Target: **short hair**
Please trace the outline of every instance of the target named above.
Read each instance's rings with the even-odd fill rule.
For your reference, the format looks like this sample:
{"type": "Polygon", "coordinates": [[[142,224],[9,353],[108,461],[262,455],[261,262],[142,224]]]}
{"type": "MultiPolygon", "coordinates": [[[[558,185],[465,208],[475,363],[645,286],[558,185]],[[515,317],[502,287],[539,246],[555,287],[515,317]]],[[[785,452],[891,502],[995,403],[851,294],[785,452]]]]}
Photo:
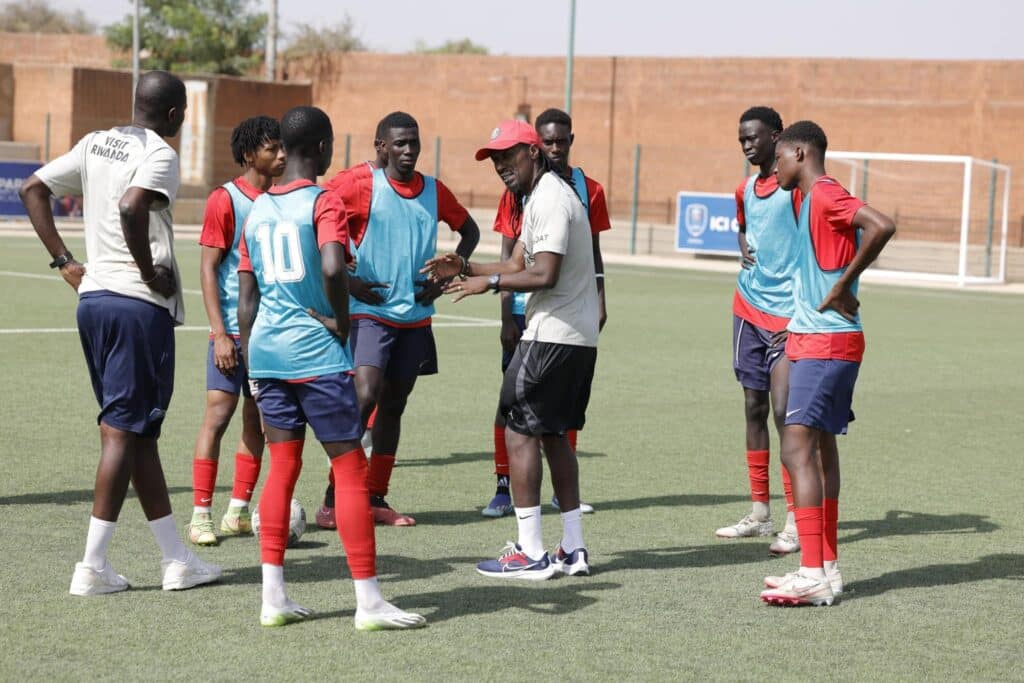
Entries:
{"type": "Polygon", "coordinates": [[[572,131],[572,120],[570,115],[565,111],[555,108],[549,108],[542,112],[537,118],[535,122],[535,129],[539,130],[543,125],[554,124],[565,125],[572,131]]]}
{"type": "Polygon", "coordinates": [[[285,113],[280,124],[281,141],[287,152],[313,152],[318,142],[333,137],[333,131],[330,119],[325,112],[316,107],[308,106],[297,106],[285,113]]]}
{"type": "Polygon", "coordinates": [[[162,118],[170,109],[182,106],[186,101],[186,89],[182,80],[167,72],[159,70],[154,70],[145,73],[140,76],[135,92],[135,109],[152,118],[162,118]]]}
{"type": "Polygon", "coordinates": [[[784,128],[782,119],[779,113],[771,107],[763,106],[755,106],[746,110],[740,117],[739,122],[743,123],[747,121],[760,121],[770,128],[772,131],[781,132],[784,128]]]}
{"type": "Polygon", "coordinates": [[[780,143],[801,143],[809,145],[819,151],[823,158],[827,150],[828,143],[826,135],[823,129],[817,124],[812,121],[806,120],[802,120],[790,125],[781,134],[778,141],[780,143]]]}
{"type": "Polygon", "coordinates": [[[231,151],[236,162],[240,165],[245,165],[245,154],[256,152],[263,143],[273,141],[279,141],[281,137],[281,128],[277,120],[267,116],[257,116],[242,121],[232,132],[230,142],[231,151]]]}
{"type": "Polygon", "coordinates": [[[375,139],[383,139],[389,130],[396,128],[418,128],[418,123],[410,114],[400,111],[396,111],[388,114],[378,123],[375,135],[375,139]]]}

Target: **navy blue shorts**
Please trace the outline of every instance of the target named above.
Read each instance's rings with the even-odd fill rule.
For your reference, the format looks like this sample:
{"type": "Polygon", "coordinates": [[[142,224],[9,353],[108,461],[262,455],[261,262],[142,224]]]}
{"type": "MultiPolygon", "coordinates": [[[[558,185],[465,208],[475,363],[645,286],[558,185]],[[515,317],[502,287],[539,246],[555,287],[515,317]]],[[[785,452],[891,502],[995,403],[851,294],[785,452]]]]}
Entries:
{"type": "Polygon", "coordinates": [[[210,339],[208,349],[206,376],[206,383],[207,391],[214,390],[222,391],[237,396],[240,391],[245,398],[252,398],[248,382],[247,370],[241,353],[240,339],[233,338],[235,344],[237,365],[232,375],[226,376],[217,368],[214,362],[214,340],[210,339]]]}
{"type": "Polygon", "coordinates": [[[370,366],[382,369],[388,378],[399,380],[410,380],[422,375],[429,375],[438,373],[436,345],[430,326],[405,328],[390,326],[371,318],[358,318],[352,320],[349,339],[355,367],[370,366]]]}
{"type": "MultiPolygon", "coordinates": [[[[506,371],[513,358],[514,350],[510,352],[503,349],[502,354],[501,368],[503,373],[506,371]]],[[[513,314],[512,316],[512,320],[519,330],[520,334],[524,331],[526,326],[525,315],[513,314]]]]}
{"type": "Polygon", "coordinates": [[[258,390],[256,400],[264,422],[273,427],[284,430],[300,430],[308,423],[312,428],[318,441],[323,443],[358,440],[363,432],[353,376],[348,373],[333,373],[303,382],[291,382],[275,379],[255,379],[258,390]]]}
{"type": "Polygon", "coordinates": [[[798,424],[834,434],[846,434],[848,423],[854,420],[852,405],[853,392],[860,366],[859,362],[836,360],[804,359],[791,362],[788,399],[785,424],[798,424]]]}
{"type": "Polygon", "coordinates": [[[77,310],[77,320],[80,337],[95,395],[101,409],[96,422],[147,438],[157,438],[173,392],[175,344],[172,317],[166,308],[141,300],[105,291],[82,293],[77,310]]]}
{"type": "Polygon", "coordinates": [[[785,358],[784,344],[772,345],[773,333],[734,315],[733,336],[733,365],[736,377],[744,388],[761,391],[769,391],[771,374],[778,362],[785,358]]]}

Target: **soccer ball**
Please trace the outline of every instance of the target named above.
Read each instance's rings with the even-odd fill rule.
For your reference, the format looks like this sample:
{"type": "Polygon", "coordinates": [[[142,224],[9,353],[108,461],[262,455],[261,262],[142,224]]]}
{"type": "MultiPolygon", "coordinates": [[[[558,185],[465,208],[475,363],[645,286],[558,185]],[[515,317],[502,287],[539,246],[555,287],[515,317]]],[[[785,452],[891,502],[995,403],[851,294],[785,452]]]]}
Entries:
{"type": "MultiPolygon", "coordinates": [[[[306,512],[297,499],[293,498],[291,501],[290,510],[289,535],[287,543],[287,547],[292,547],[298,543],[306,528],[306,512]]],[[[251,518],[253,532],[258,538],[260,522],[257,505],[257,509],[253,511],[251,518]]]]}

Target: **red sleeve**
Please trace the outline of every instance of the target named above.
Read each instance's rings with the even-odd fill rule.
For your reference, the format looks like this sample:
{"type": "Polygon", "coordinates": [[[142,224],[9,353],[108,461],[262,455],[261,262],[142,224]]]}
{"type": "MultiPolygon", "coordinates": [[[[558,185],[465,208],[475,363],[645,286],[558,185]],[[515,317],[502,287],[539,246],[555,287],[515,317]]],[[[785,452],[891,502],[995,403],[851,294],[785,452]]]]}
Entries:
{"type": "Polygon", "coordinates": [[[812,244],[819,266],[826,271],[833,271],[844,267],[851,262],[857,251],[856,229],[851,222],[857,212],[865,203],[851,195],[836,181],[826,178],[817,182],[807,200],[811,202],[809,219],[812,244]]]}
{"type": "Polygon", "coordinates": [[[232,202],[227,190],[222,187],[218,187],[211,192],[205,207],[204,218],[199,243],[203,246],[218,248],[226,251],[230,249],[234,240],[235,221],[232,202]]]}
{"type": "Polygon", "coordinates": [[[514,214],[515,197],[510,191],[506,190],[502,195],[499,203],[493,227],[493,231],[511,239],[518,239],[521,226],[517,224],[514,214]]]}
{"type": "Polygon", "coordinates": [[[357,246],[361,241],[367,225],[372,195],[372,186],[373,178],[372,174],[359,174],[351,170],[340,173],[330,181],[332,193],[338,198],[343,208],[343,214],[346,224],[346,232],[357,246]]]}
{"type": "Polygon", "coordinates": [[[794,217],[798,223],[800,214],[803,197],[802,193],[798,186],[791,190],[791,196],[792,206],[794,214],[794,217]]]}
{"type": "Polygon", "coordinates": [[[819,219],[826,221],[832,231],[839,233],[849,233],[856,230],[852,223],[855,214],[866,204],[852,195],[836,181],[830,182],[826,181],[817,183],[815,187],[815,201],[812,208],[819,219]]]}
{"type": "Polygon", "coordinates": [[[326,243],[337,242],[341,244],[345,251],[346,262],[351,262],[352,258],[349,248],[349,236],[345,205],[337,193],[328,191],[320,194],[317,198],[314,208],[314,223],[317,233],[318,247],[322,248],[326,243]]]}
{"type": "Polygon", "coordinates": [[[469,216],[468,212],[458,201],[453,194],[440,180],[436,180],[438,218],[447,224],[451,230],[458,231],[464,224],[469,216]]]}
{"type": "Polygon", "coordinates": [[[239,251],[240,257],[238,269],[239,272],[254,272],[250,259],[245,237],[244,230],[239,241],[239,251]]]}
{"type": "Polygon", "coordinates": [[[589,199],[589,217],[592,234],[596,234],[611,228],[607,205],[603,188],[599,183],[590,178],[585,176],[585,181],[589,199]]]}
{"type": "Polygon", "coordinates": [[[739,226],[741,230],[745,230],[745,221],[744,198],[747,179],[739,184],[735,192],[736,206],[736,215],[739,226]]]}

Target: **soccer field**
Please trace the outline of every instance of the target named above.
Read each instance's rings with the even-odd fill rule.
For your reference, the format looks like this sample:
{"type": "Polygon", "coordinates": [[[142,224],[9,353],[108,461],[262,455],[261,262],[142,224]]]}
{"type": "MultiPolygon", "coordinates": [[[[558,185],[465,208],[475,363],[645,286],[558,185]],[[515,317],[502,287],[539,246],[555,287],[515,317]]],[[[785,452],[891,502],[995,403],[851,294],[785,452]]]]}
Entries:
{"type": "MultiPolygon", "coordinates": [[[[1024,297],[866,285],[861,293],[868,348],[854,399],[857,420],[839,443],[843,473],[838,547],[847,591],[834,608],[770,608],[757,600],[763,576],[795,570],[797,558],[772,558],[765,539],[717,540],[713,529],[737,521],[748,508],[742,395],[730,368],[732,275],[608,266],[609,322],[602,339],[587,427],[579,439],[582,496],[598,510],[583,521],[594,570],[592,577],[503,583],[479,577],[472,568],[516,536],[514,519],[488,520],[478,514],[492,493],[491,427],[500,379],[496,297],[484,295],[456,305],[442,299],[435,327],[442,374],[422,380],[410,399],[389,501],[418,520],[414,528],[377,528],[378,564],[385,594],[399,606],[425,614],[429,628],[408,632],[360,633],[353,629],[354,597],[337,534],[311,527],[285,560],[291,598],[318,611],[321,618],[282,629],[260,628],[259,548],[253,538],[233,538],[199,554],[225,568],[224,580],[214,586],[177,593],[160,591],[159,553],[135,498],[127,500],[110,552],[111,564],[133,582],[133,590],[108,597],[78,598],[67,594],[72,571],[83,550],[99,444],[95,403],[75,331],[75,295],[46,268],[47,254],[34,238],[0,237],[0,374],[4,382],[0,425],[0,595],[0,679],[243,680],[409,680],[594,679],[835,680],[1022,679],[1021,620],[1024,607],[1024,519],[1021,515],[1024,297]]],[[[190,514],[192,450],[204,403],[207,335],[198,282],[198,246],[177,243],[186,283],[187,328],[177,331],[177,385],[160,444],[177,520],[183,528],[190,514]]],[[[319,445],[310,437],[296,494],[312,518],[328,469],[319,445]]],[[[214,513],[219,517],[230,491],[236,423],[225,438],[214,513]]],[[[772,483],[774,516],[780,526],[785,514],[773,434],[772,483]]],[[[545,540],[553,548],[561,534],[558,515],[545,505],[545,540]]],[[[85,254],[80,240],[68,241],[73,252],[85,254]]]]}

